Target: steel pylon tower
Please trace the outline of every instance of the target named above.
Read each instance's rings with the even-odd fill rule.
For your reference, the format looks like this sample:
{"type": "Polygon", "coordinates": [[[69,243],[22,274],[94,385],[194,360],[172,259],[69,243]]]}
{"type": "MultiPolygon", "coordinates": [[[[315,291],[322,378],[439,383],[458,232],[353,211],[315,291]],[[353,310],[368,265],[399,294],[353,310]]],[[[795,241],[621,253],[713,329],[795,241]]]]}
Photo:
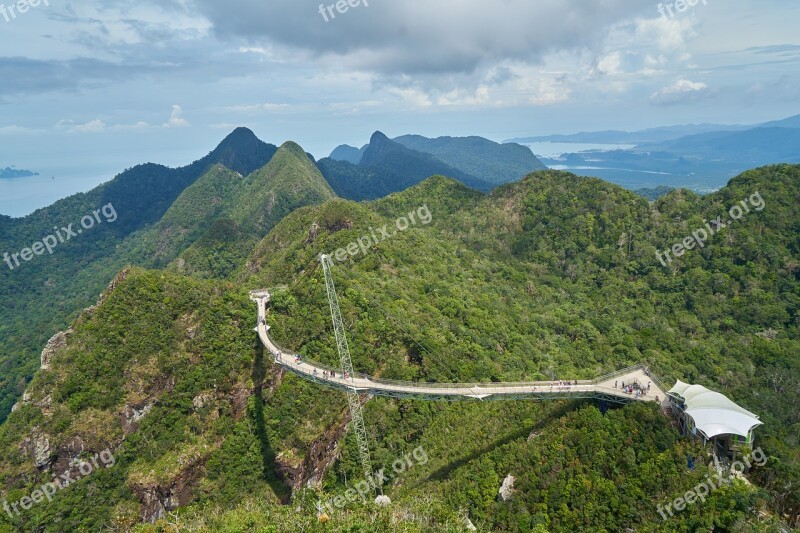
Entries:
{"type": "Polygon", "coordinates": [[[347,390],[347,398],[353,426],[355,430],[361,462],[365,478],[368,483],[373,484],[373,476],[366,429],[359,395],[355,386],[353,367],[338,299],[331,270],[332,262],[329,255],[322,254],[320,258],[323,268],[328,298],[334,329],[337,347],[341,362],[343,376],[347,376],[351,383],[351,387],[347,390]]]}

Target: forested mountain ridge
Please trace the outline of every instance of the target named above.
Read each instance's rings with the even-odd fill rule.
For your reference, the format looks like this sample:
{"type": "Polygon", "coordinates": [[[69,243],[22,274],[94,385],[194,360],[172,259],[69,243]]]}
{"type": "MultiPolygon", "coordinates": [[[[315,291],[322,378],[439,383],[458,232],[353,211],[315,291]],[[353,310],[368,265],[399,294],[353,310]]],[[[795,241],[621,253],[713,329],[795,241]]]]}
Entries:
{"type": "MultiPolygon", "coordinates": [[[[207,173],[219,173],[222,165],[227,169],[220,178],[223,182],[235,173],[247,175],[267,164],[279,149],[260,140],[247,128],[237,128],[205,157],[187,166],[174,169],[154,164],[141,165],[127,170],[108,182],[88,192],[72,196],[23,218],[0,217],[0,250],[9,254],[20,251],[49,234],[55,234],[71,224],[75,233],[82,218],[105,206],[111,206],[116,214],[113,222],[102,221],[80,235],[60,243],[52,256],[38,257],[12,270],[0,262],[0,404],[0,422],[4,419],[37,367],[40,352],[50,337],[74,319],[78,311],[92,304],[117,271],[129,262],[149,266],[171,261],[181,246],[156,253],[156,249],[139,246],[139,241],[149,228],[161,220],[185,190],[207,173]]],[[[200,210],[200,206],[190,205],[189,209],[200,210]]]]}
{"type": "Polygon", "coordinates": [[[467,137],[442,137],[431,139],[417,135],[404,135],[393,140],[409,148],[431,154],[448,164],[468,173],[496,184],[518,181],[524,176],[537,170],[543,170],[547,168],[533,153],[530,148],[514,143],[499,144],[484,138],[475,136],[467,137]]]}
{"type": "Polygon", "coordinates": [[[64,346],[29,387],[27,398],[0,429],[0,481],[4,498],[17,499],[47,476],[32,467],[32,458],[47,439],[47,461],[56,472],[76,456],[77,438],[89,452],[112,447],[118,463],[18,518],[20,527],[129,527],[185,503],[192,505],[177,523],[209,531],[272,525],[281,529],[367,527],[371,524],[421,531],[462,528],[465,515],[481,529],[536,531],[691,531],[699,528],[775,530],[778,517],[798,513],[797,458],[800,355],[798,332],[798,166],[782,165],[749,171],[707,198],[674,190],[653,204],[614,185],[561,172],[543,171],[484,195],[439,176],[404,191],[364,205],[337,199],[296,209],[277,224],[225,280],[202,280],[171,271],[125,271],[99,307],[82,315],[64,346]],[[317,266],[319,253],[329,253],[424,205],[432,212],[431,224],[411,226],[334,269],[357,370],[392,379],[467,381],[588,377],[646,360],[669,383],[677,378],[706,384],[758,413],[764,422],[756,436],[771,462],[749,475],[760,490],[737,482],[664,522],[654,506],[684,493],[709,472],[687,469],[687,454],[704,463],[704,450],[682,439],[652,404],[601,413],[594,405],[531,402],[448,404],[372,399],[365,408],[376,470],[421,445],[431,460],[408,469],[383,489],[393,500],[392,514],[355,503],[350,514],[335,511],[328,527],[317,522],[314,501],[342,493],[361,471],[342,396],[273,369],[252,332],[255,311],[248,289],[286,285],[288,290],[275,293],[270,319],[275,337],[284,346],[319,361],[336,364],[324,285],[317,266]],[[664,268],[655,255],[757,191],[765,204],[706,244],[664,268]],[[497,490],[509,473],[519,480],[511,500],[498,501],[497,490]],[[320,480],[322,492],[304,489],[307,482],[320,480]]]}
{"type": "Polygon", "coordinates": [[[546,168],[528,147],[513,143],[499,144],[481,137],[442,137],[431,139],[417,135],[404,135],[391,140],[380,132],[376,132],[368,144],[359,149],[346,145],[339,145],[329,157],[320,161],[320,167],[339,195],[352,200],[373,199],[401,190],[434,174],[440,174],[455,178],[469,186],[486,192],[496,185],[519,180],[529,173],[546,168]],[[405,176],[395,176],[397,167],[405,170],[405,176]]]}
{"type": "Polygon", "coordinates": [[[330,199],[334,193],[302,148],[291,141],[282,145],[265,166],[246,176],[218,164],[185,190],[160,221],[136,240],[136,248],[130,255],[132,263],[163,268],[179,258],[174,267],[181,271],[200,273],[206,277],[224,277],[247,256],[252,248],[279,220],[296,208],[330,199]],[[214,246],[214,254],[204,254],[198,265],[193,259],[200,259],[194,247],[214,246]]]}
{"type": "Polygon", "coordinates": [[[489,180],[476,176],[447,164],[433,155],[408,148],[397,142],[393,141],[380,132],[375,131],[358,164],[326,158],[319,160],[317,164],[325,178],[340,197],[356,201],[377,199],[393,192],[401,191],[416,184],[433,175],[439,174],[454,178],[475,189],[483,191],[490,191],[495,186],[489,180]]]}
{"type": "Polygon", "coordinates": [[[254,247],[274,226],[295,209],[324,202],[333,198],[335,194],[318,169],[299,145],[287,141],[278,151],[266,166],[244,179],[239,190],[224,200],[225,209],[223,213],[202,236],[183,252],[174,266],[180,272],[209,277],[224,278],[241,266],[254,247]]]}

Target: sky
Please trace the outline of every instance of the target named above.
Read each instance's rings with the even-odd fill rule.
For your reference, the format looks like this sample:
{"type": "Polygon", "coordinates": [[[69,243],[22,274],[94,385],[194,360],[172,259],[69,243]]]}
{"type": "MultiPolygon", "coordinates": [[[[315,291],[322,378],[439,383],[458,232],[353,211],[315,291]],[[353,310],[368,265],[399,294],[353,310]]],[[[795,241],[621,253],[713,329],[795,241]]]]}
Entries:
{"type": "Polygon", "coordinates": [[[800,114],[800,2],[773,0],[696,0],[679,12],[674,3],[633,0],[352,0],[343,14],[331,0],[175,0],[123,2],[115,0],[35,0],[23,13],[8,0],[0,2],[0,50],[0,169],[9,166],[37,171],[23,200],[19,180],[12,190],[0,184],[0,213],[20,216],[71,192],[86,190],[130,167],[145,161],[180,166],[206,155],[235,127],[248,126],[262,139],[277,145],[292,139],[320,159],[341,143],[362,146],[377,129],[392,137],[410,133],[432,136],[480,135],[498,141],[514,137],[612,129],[630,130],[685,123],[753,124],[800,114]]]}

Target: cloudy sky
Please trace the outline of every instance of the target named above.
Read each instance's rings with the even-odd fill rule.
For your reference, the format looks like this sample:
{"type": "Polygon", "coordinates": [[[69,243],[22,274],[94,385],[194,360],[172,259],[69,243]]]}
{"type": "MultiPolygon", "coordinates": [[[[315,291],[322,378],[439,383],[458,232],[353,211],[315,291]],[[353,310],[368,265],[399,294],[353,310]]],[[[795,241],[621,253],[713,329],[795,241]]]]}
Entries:
{"type": "Polygon", "coordinates": [[[172,165],[185,164],[206,154],[233,128],[244,124],[269,143],[295,140],[320,158],[341,142],[361,146],[376,129],[393,136],[412,132],[430,136],[476,134],[499,140],[518,136],[609,129],[634,129],[680,123],[756,123],[800,114],[800,3],[783,0],[703,0],[681,12],[659,14],[657,1],[639,0],[369,0],[343,14],[307,0],[81,0],[43,0],[23,14],[0,8],[0,168],[11,165],[36,171],[59,184],[53,191],[86,188],[140,162],[152,161],[172,165]]]}

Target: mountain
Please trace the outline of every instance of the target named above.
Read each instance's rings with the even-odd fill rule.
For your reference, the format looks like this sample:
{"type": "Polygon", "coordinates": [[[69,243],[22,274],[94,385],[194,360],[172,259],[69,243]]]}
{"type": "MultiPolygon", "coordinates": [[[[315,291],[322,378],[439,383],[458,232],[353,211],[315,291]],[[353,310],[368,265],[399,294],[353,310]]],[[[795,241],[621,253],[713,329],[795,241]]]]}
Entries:
{"type": "Polygon", "coordinates": [[[773,121],[761,124],[759,127],[768,128],[778,127],[781,128],[800,128],[800,114],[780,120],[773,121]]]}
{"type": "Polygon", "coordinates": [[[209,167],[212,164],[220,164],[233,171],[244,175],[248,175],[261,167],[271,160],[277,150],[276,146],[262,141],[249,129],[241,127],[236,129],[230,134],[207,156],[194,165],[209,167]]]}
{"type": "Polygon", "coordinates": [[[488,191],[493,187],[492,183],[469,174],[445,163],[432,155],[411,149],[391,140],[380,132],[376,132],[364,150],[363,155],[358,165],[344,161],[325,158],[317,162],[318,167],[337,195],[352,200],[375,199],[410,187],[433,175],[439,174],[452,177],[477,190],[488,191]]]}
{"type": "Polygon", "coordinates": [[[445,163],[473,176],[477,176],[486,181],[498,184],[517,181],[529,173],[548,168],[537,159],[529,148],[515,143],[499,144],[484,138],[475,136],[459,138],[451,137],[442,137],[431,139],[416,135],[404,135],[393,140],[408,148],[433,155],[445,163]]]}
{"type": "Polygon", "coordinates": [[[639,144],[665,142],[683,137],[687,137],[709,133],[716,134],[749,130],[760,128],[800,128],[800,114],[784,119],[753,125],[691,124],[659,127],[630,132],[626,131],[611,130],[595,132],[585,132],[570,134],[535,136],[511,139],[503,142],[525,144],[545,142],[564,143],[619,144],[639,144]]]}
{"type": "Polygon", "coordinates": [[[734,131],[712,131],[653,142],[641,142],[631,149],[621,150],[607,150],[597,149],[565,154],[552,158],[543,158],[543,162],[553,168],[578,170],[582,173],[615,182],[632,190],[662,186],[688,188],[697,192],[706,193],[720,188],[731,178],[750,168],[772,164],[800,162],[800,155],[797,149],[800,144],[800,128],[794,127],[800,119],[792,117],[781,121],[734,131]]]}
{"type": "Polygon", "coordinates": [[[611,130],[592,132],[583,132],[572,134],[562,134],[526,137],[506,140],[505,143],[516,143],[525,144],[546,142],[565,143],[612,144],[635,144],[664,141],[686,136],[710,132],[737,131],[748,129],[755,126],[711,124],[690,124],[658,127],[635,131],[627,131],[611,130]]]}
{"type": "MultiPolygon", "coordinates": [[[[516,144],[499,144],[481,137],[442,137],[431,139],[417,135],[405,135],[393,139],[393,141],[415,151],[431,155],[443,163],[472,177],[495,184],[500,184],[519,180],[528,173],[547,168],[533,154],[529,148],[516,144]]],[[[331,160],[348,162],[356,165],[360,164],[366,151],[370,145],[366,145],[360,149],[347,145],[340,145],[329,156],[331,160]]]]}
{"type": "MultiPolygon", "coordinates": [[[[744,172],[719,191],[703,197],[678,189],[652,203],[613,184],[558,171],[540,171],[483,195],[450,178],[435,175],[410,188],[372,202],[357,203],[337,198],[295,209],[274,226],[224,278],[208,279],[174,270],[122,269],[94,307],[81,313],[68,332],[50,345],[43,366],[0,431],[0,499],[15,503],[49,480],[77,472],[75,465],[107,450],[116,460],[27,510],[0,514],[0,530],[131,530],[143,521],[157,524],[140,528],[208,531],[273,530],[461,530],[468,521],[485,531],[693,531],[700,525],[720,530],[777,531],[800,514],[797,404],[800,399],[800,335],[797,304],[800,165],[777,165],[744,172]],[[309,359],[335,365],[338,357],[318,255],[335,251],[424,207],[430,211],[429,223],[416,222],[333,268],[355,368],[385,379],[445,382],[588,378],[644,361],[669,384],[680,378],[716,389],[761,417],[755,443],[770,459],[746,474],[748,482],[733,481],[664,522],[656,509],[709,478],[708,448],[682,438],[654,402],[617,409],[587,401],[431,402],[385,398],[363,399],[373,468],[391,474],[381,491],[393,502],[388,508],[343,498],[362,475],[344,394],[303,380],[272,365],[253,331],[255,307],[248,297],[251,289],[274,288],[268,323],[278,344],[309,359]],[[754,207],[741,220],[666,267],[655,255],[747,198],[754,207]],[[331,499],[345,502],[322,519],[315,504],[331,499]],[[509,475],[516,479],[510,500],[497,497],[509,475]]],[[[259,175],[275,188],[299,175],[313,197],[330,195],[299,147],[289,143],[259,175]]],[[[270,222],[260,206],[272,196],[254,184],[249,193],[262,195],[211,223],[221,242],[236,243],[239,227],[270,222]]],[[[394,148],[378,138],[368,161],[385,161],[394,148]]],[[[211,185],[225,181],[220,174],[206,176],[211,185]]]]}
{"type": "MultiPolygon", "coordinates": [[[[276,182],[264,174],[253,175],[276,156],[279,148],[259,140],[250,130],[239,128],[232,132],[207,156],[185,167],[173,169],[153,164],[141,165],[125,171],[109,182],[87,193],[72,196],[23,218],[0,217],[0,249],[10,254],[20,251],[63,227],[79,230],[81,218],[105,207],[108,213],[114,212],[114,221],[97,214],[99,222],[91,229],[58,245],[53,254],[38,257],[11,270],[5,262],[0,263],[0,375],[0,422],[4,419],[38,366],[38,356],[50,337],[72,321],[79,310],[90,305],[112,277],[127,263],[156,268],[166,266],[211,229],[216,219],[240,210],[243,216],[235,221],[246,226],[245,236],[255,242],[284,214],[306,202],[326,199],[331,192],[312,163],[293,146],[287,146],[279,160],[294,159],[305,177],[314,174],[316,192],[326,188],[326,195],[305,194],[303,187],[308,181],[294,185],[276,182]],[[265,214],[253,212],[262,206],[265,214]]],[[[218,258],[220,271],[238,261],[239,256],[227,249],[218,258]]]]}
{"type": "Polygon", "coordinates": [[[794,163],[800,161],[800,128],[760,127],[740,132],[717,132],[693,135],[659,143],[645,144],[636,147],[635,152],[646,153],[653,151],[677,154],[687,159],[704,161],[713,160],[722,161],[747,167],[782,162],[794,163]]]}
{"type": "Polygon", "coordinates": [[[338,161],[343,161],[358,165],[363,157],[363,153],[366,148],[360,149],[347,145],[340,145],[330,154],[329,158],[338,161]]]}
{"type": "Polygon", "coordinates": [[[672,188],[673,187],[660,186],[655,188],[650,188],[640,189],[633,192],[649,200],[654,201],[676,189],[672,188]]]}
{"type": "Polygon", "coordinates": [[[200,238],[183,252],[174,266],[180,272],[211,278],[224,278],[243,263],[254,247],[279,221],[298,208],[321,203],[334,197],[334,193],[317,168],[300,146],[292,142],[286,142],[266,166],[241,181],[237,190],[227,196],[222,197],[224,208],[200,238]]]}
{"type": "Polygon", "coordinates": [[[11,167],[7,167],[4,169],[0,167],[0,179],[11,179],[15,178],[36,176],[40,174],[27,170],[19,169],[11,167]]]}

